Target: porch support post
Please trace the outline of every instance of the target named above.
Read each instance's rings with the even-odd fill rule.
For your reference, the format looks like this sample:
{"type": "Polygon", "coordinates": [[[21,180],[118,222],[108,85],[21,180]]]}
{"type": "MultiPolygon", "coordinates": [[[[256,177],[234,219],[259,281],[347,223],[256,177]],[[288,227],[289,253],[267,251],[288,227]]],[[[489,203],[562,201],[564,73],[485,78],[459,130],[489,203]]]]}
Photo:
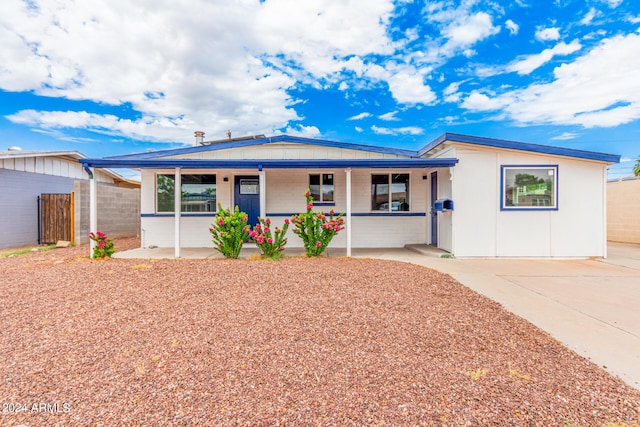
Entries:
{"type": "Polygon", "coordinates": [[[180,258],[180,234],[181,212],[181,170],[178,166],[175,170],[174,193],[174,254],[175,258],[180,258]]]}
{"type": "Polygon", "coordinates": [[[603,190],[602,192],[603,196],[602,207],[603,217],[602,231],[603,235],[602,248],[602,256],[605,260],[608,256],[608,248],[607,241],[608,243],[607,226],[608,222],[607,213],[607,170],[610,168],[607,166],[603,166],[603,190]]]}
{"type": "MultiPolygon", "coordinates": [[[[92,168],[89,180],[89,232],[93,233],[97,232],[97,188],[95,172],[95,168],[92,168]]],[[[96,242],[90,239],[90,259],[93,255],[93,250],[96,246],[96,242]]]]}
{"type": "Polygon", "coordinates": [[[346,175],[346,227],[347,238],[346,249],[346,256],[351,257],[351,248],[352,244],[351,235],[352,230],[351,221],[351,204],[352,200],[351,181],[351,168],[345,169],[346,175]]]}
{"type": "Polygon", "coordinates": [[[266,218],[266,176],[265,172],[262,167],[262,165],[259,165],[259,193],[260,215],[261,218],[266,218]]]}

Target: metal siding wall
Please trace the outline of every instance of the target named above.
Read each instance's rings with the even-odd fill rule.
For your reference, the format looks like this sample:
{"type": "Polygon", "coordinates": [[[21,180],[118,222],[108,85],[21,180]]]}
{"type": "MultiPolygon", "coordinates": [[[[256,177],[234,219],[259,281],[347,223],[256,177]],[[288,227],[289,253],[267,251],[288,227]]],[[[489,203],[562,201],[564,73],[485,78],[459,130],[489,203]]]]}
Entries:
{"type": "Polygon", "coordinates": [[[70,193],[73,189],[74,180],[69,178],[50,176],[27,172],[0,169],[0,248],[5,248],[37,244],[38,228],[37,205],[37,197],[42,193],[70,193]]]}

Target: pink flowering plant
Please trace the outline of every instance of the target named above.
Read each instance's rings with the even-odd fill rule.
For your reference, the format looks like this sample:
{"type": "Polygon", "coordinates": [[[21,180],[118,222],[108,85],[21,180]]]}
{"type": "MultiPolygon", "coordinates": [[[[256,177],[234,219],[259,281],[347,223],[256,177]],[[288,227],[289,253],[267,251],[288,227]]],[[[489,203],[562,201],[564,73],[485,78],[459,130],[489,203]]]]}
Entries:
{"type": "Polygon", "coordinates": [[[96,244],[93,249],[92,259],[110,258],[115,251],[113,241],[107,237],[106,233],[99,231],[89,233],[89,238],[95,242],[96,244]]]}
{"type": "Polygon", "coordinates": [[[237,259],[243,246],[244,242],[248,240],[251,228],[248,224],[248,215],[244,212],[240,211],[237,205],[232,213],[230,209],[224,209],[218,203],[218,212],[215,218],[215,223],[211,225],[209,230],[212,236],[212,240],[214,244],[214,248],[223,254],[227,258],[237,259]]]}
{"type": "Polygon", "coordinates": [[[287,242],[286,234],[290,223],[289,218],[285,219],[282,230],[277,226],[273,228],[271,225],[271,220],[268,218],[258,218],[259,222],[250,233],[250,237],[258,247],[263,257],[272,259],[276,259],[280,258],[287,242]]]}
{"type": "Polygon", "coordinates": [[[307,202],[306,212],[293,216],[291,220],[293,224],[294,228],[293,232],[299,236],[303,241],[306,255],[312,257],[321,255],[327,247],[333,238],[339,231],[344,229],[344,222],[343,213],[336,215],[332,209],[327,215],[323,212],[314,212],[313,207],[313,197],[308,189],[305,194],[307,202]]]}

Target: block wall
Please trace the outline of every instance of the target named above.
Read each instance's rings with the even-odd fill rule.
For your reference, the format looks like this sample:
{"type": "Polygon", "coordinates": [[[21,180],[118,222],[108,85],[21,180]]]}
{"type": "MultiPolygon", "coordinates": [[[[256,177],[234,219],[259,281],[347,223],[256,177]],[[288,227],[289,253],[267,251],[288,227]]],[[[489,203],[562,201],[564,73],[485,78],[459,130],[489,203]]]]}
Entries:
{"type": "Polygon", "coordinates": [[[640,244],[640,178],[626,180],[607,183],[607,232],[609,241],[632,243],[640,244]]]}
{"type": "MultiPolygon", "coordinates": [[[[105,232],[110,238],[136,236],[140,235],[140,189],[134,189],[124,188],[108,185],[97,184],[97,205],[98,211],[97,220],[98,230],[105,232]]],[[[87,243],[89,230],[89,183],[85,181],[76,181],[74,187],[75,210],[74,214],[75,224],[75,240],[77,244],[87,243]]]]}

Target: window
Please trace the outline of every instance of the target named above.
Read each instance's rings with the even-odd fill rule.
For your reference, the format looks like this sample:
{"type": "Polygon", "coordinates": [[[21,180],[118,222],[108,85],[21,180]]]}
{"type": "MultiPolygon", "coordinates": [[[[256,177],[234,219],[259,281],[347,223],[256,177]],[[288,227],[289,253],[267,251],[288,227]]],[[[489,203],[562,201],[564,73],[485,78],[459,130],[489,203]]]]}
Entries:
{"type": "Polygon", "coordinates": [[[259,195],[259,180],[253,179],[240,179],[240,183],[239,192],[242,195],[259,195]]]}
{"type": "Polygon", "coordinates": [[[557,165],[551,165],[547,166],[502,166],[501,175],[502,179],[501,210],[516,210],[520,209],[539,210],[557,210],[557,175],[558,169],[557,165]]]}
{"type": "Polygon", "coordinates": [[[397,212],[404,212],[409,211],[409,174],[374,174],[371,180],[371,211],[397,212]]]}
{"type": "Polygon", "coordinates": [[[314,202],[334,202],[334,178],[333,174],[311,174],[309,177],[309,189],[314,202]]]}
{"type": "MultiPolygon", "coordinates": [[[[186,174],[181,176],[181,212],[216,212],[216,175],[190,175],[186,174]]],[[[157,212],[174,212],[174,201],[175,175],[171,174],[157,174],[157,212]]]]}

